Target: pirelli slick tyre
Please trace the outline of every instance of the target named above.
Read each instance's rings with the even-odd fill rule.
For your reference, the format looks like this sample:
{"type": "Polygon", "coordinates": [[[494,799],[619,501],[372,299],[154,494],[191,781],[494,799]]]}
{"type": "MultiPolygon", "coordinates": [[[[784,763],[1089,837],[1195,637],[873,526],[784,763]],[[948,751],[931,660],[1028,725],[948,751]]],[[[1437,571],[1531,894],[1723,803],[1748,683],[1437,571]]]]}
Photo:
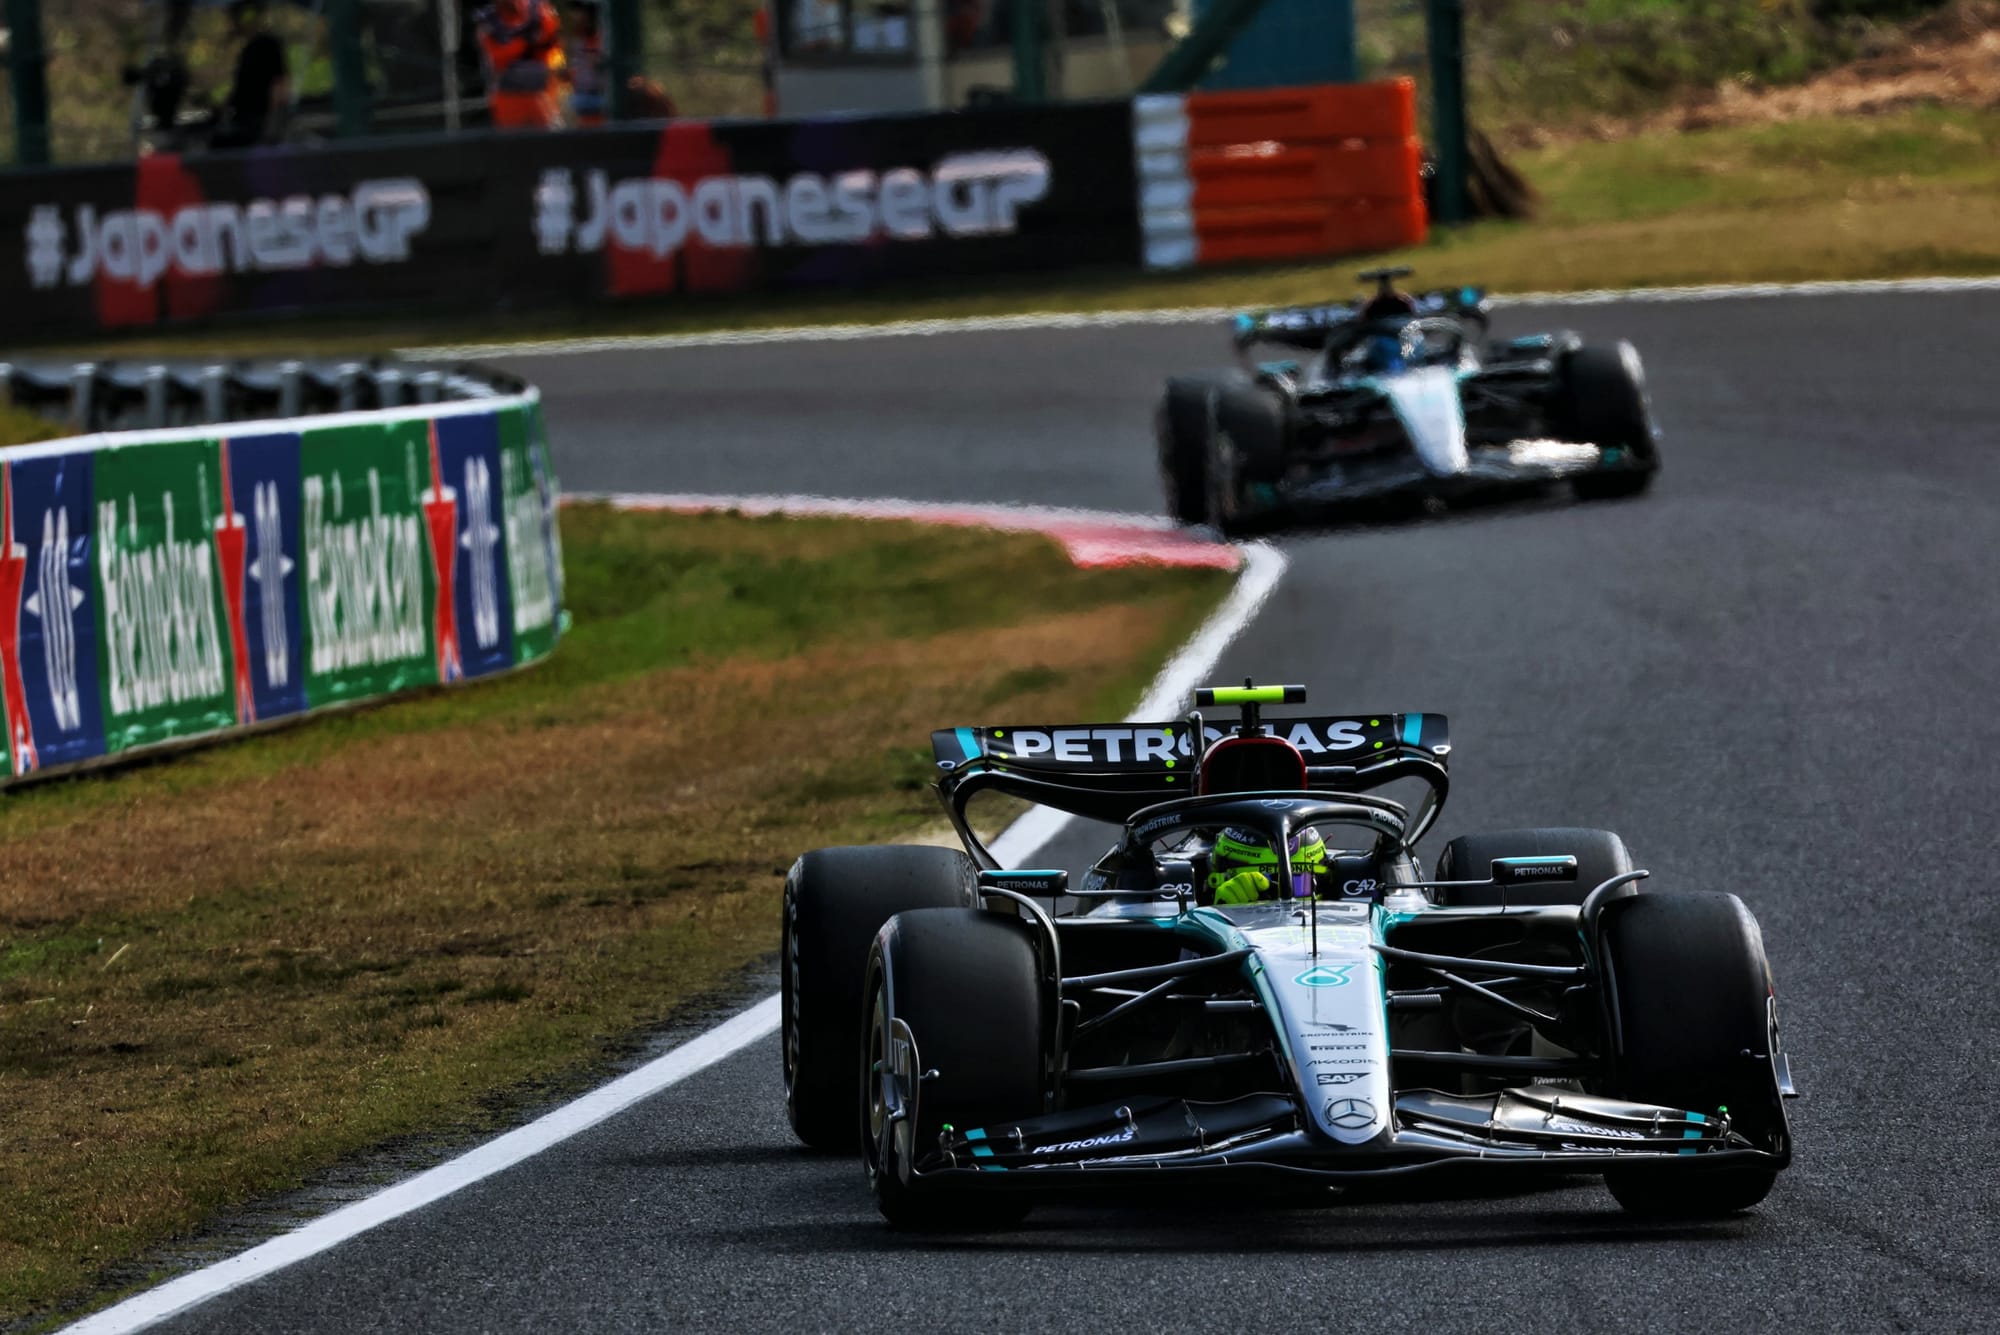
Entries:
{"type": "Polygon", "coordinates": [[[1170,516],[1183,523],[1198,524],[1207,518],[1213,400],[1224,386],[1245,382],[1241,373],[1169,377],[1155,420],[1160,465],[1170,516]]]}
{"type": "MultiPolygon", "coordinates": [[[[1775,1040],[1771,976],[1757,923],[1737,896],[1720,893],[1647,891],[1608,907],[1596,929],[1613,1074],[1607,1092],[1615,1096],[1724,1118],[1762,1149],[1782,1150],[1787,1132],[1771,1052],[1775,1040]]],[[[1650,1216],[1693,1218],[1722,1216],[1746,1209],[1763,1200],[1775,1181],[1777,1167],[1760,1162],[1709,1166],[1695,1156],[1669,1163],[1646,1163],[1606,1173],[1607,1188],[1628,1212],[1650,1216]]]]}
{"type": "Polygon", "coordinates": [[[822,1150],[853,1151],[859,1136],[854,1110],[861,1093],[855,1064],[863,1039],[863,989],[871,945],[883,922],[907,909],[969,907],[976,903],[976,877],[970,860],[959,850],[916,846],[828,848],[805,853],[791,868],[785,884],[781,925],[782,1051],[787,1113],[795,1133],[804,1144],[822,1150]]]}
{"type": "Polygon", "coordinates": [[[1580,499],[1607,499],[1638,494],[1650,485],[1659,467],[1657,436],[1639,355],[1631,343],[1622,340],[1610,346],[1580,346],[1565,354],[1558,373],[1555,425],[1562,439],[1622,450],[1637,466],[1584,474],[1572,480],[1572,488],[1580,499]]]}
{"type": "Polygon", "coordinates": [[[1291,438],[1291,404],[1275,390],[1253,383],[1241,382],[1222,387],[1215,402],[1215,429],[1222,443],[1232,452],[1238,482],[1272,484],[1281,479],[1291,438]]]}
{"type": "Polygon", "coordinates": [[[1592,889],[1613,877],[1634,870],[1630,855],[1619,835],[1603,830],[1558,827],[1499,831],[1460,836],[1449,843],[1438,858],[1437,881],[1467,881],[1488,879],[1494,858],[1567,855],[1577,857],[1577,878],[1572,882],[1500,887],[1462,887],[1436,891],[1438,904],[1453,907],[1512,905],[1519,906],[1580,905],[1592,889]]]}
{"type": "Polygon", "coordinates": [[[943,1127],[974,1128],[1035,1116],[1043,1111],[1045,996],[1031,930],[1017,918],[980,910],[936,909],[898,914],[884,926],[870,955],[867,987],[869,1032],[861,1066],[864,1160],[879,1209],[892,1226],[904,1230],[955,1231],[1005,1227],[1025,1217],[1030,1203],[1018,1194],[951,1179],[918,1180],[913,1170],[937,1143],[943,1127]]]}

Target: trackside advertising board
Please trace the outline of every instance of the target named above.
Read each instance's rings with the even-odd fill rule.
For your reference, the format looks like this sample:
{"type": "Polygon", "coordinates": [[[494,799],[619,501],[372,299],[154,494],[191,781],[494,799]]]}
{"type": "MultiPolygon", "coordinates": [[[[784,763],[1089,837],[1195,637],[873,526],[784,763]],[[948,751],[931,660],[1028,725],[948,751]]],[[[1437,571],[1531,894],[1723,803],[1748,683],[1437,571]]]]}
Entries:
{"type": "Polygon", "coordinates": [[[0,782],[419,687],[467,681],[548,656],[563,629],[556,480],[550,467],[536,395],[460,404],[160,432],[121,433],[0,450],[0,695],[8,747],[0,782]]]}
{"type": "Polygon", "coordinates": [[[195,155],[154,154],[129,164],[10,173],[0,199],[0,303],[17,335],[47,338],[224,316],[426,308],[503,310],[672,294],[726,294],[760,289],[864,286],[888,281],[1060,269],[1084,264],[1137,265],[1140,249],[1130,102],[986,108],[953,113],[779,121],[690,121],[554,133],[491,134],[195,155]]]}

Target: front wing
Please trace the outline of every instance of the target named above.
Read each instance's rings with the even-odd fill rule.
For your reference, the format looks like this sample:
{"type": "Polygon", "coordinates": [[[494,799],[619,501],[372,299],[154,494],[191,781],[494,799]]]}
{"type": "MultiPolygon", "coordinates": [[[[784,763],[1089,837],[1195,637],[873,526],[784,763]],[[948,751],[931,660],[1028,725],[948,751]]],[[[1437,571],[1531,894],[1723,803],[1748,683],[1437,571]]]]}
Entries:
{"type": "Polygon", "coordinates": [[[946,1128],[934,1150],[918,1157],[917,1179],[947,1178],[997,1189],[1058,1189],[1189,1176],[1346,1183],[1404,1176],[1458,1166],[1509,1167],[1561,1174],[1633,1168],[1649,1163],[1685,1172],[1758,1159],[1781,1168],[1789,1155],[1760,1148],[1731,1128],[1727,1118],[1585,1095],[1563,1087],[1537,1086],[1476,1097],[1417,1089],[1395,1095],[1395,1129],[1361,1146],[1340,1144],[1314,1132],[1291,1096],[1265,1092],[1213,1104],[1160,1097],[965,1130],[946,1128]]]}
{"type": "Polygon", "coordinates": [[[1491,488],[1544,484],[1619,467],[1621,461],[1596,445],[1542,440],[1523,440],[1498,444],[1469,444],[1463,469],[1444,476],[1430,471],[1412,451],[1390,450],[1312,465],[1304,477],[1279,484],[1272,499],[1291,504],[1334,504],[1385,498],[1401,494],[1447,495],[1491,488]]]}

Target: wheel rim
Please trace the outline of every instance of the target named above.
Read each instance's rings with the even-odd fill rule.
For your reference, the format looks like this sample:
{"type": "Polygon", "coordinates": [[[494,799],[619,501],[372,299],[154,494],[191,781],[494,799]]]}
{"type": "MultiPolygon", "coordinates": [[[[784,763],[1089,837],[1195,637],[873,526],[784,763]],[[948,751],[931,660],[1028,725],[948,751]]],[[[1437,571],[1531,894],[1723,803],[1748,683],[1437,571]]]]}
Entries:
{"type": "Polygon", "coordinates": [[[871,1178],[877,1178],[885,1171],[892,1148],[888,1134],[889,1112],[886,1091],[887,1082],[894,1078],[887,1056],[887,1020],[884,991],[878,986],[873,992],[866,1063],[864,1069],[864,1085],[868,1092],[866,1145],[868,1170],[871,1178]]]}

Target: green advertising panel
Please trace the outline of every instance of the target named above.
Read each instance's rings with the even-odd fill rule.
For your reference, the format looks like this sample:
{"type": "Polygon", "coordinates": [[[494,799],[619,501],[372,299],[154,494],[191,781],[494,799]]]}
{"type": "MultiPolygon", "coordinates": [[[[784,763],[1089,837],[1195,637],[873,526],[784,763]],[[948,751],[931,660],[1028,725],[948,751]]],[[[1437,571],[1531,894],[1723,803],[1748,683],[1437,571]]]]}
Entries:
{"type": "Polygon", "coordinates": [[[439,682],[435,559],[452,560],[448,518],[444,543],[434,543],[430,528],[439,492],[430,422],[420,419],[307,429],[301,435],[302,596],[307,699],[313,707],[439,682]]]}
{"type": "Polygon", "coordinates": [[[197,439],[104,450],[95,459],[95,499],[98,679],[106,750],[112,752],[229,727],[236,722],[231,647],[213,537],[221,507],[216,443],[197,439]]]}
{"type": "Polygon", "coordinates": [[[497,415],[503,489],[505,539],[511,589],[515,662],[529,662],[550,652],[557,636],[560,594],[551,556],[556,533],[550,477],[541,438],[538,408],[526,406],[504,410],[497,415]]]}

